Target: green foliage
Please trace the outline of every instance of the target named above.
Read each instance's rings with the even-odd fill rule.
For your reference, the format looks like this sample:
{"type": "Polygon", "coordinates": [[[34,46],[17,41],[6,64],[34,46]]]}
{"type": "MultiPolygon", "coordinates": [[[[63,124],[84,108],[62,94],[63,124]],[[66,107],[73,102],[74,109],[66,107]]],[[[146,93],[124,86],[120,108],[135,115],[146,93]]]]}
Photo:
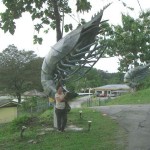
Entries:
{"type": "Polygon", "coordinates": [[[12,129],[15,130],[21,130],[22,126],[28,126],[30,124],[32,117],[30,116],[25,115],[20,117],[19,117],[13,120],[12,123],[12,129]]]}
{"type": "MultiPolygon", "coordinates": [[[[21,18],[23,13],[26,12],[30,13],[32,19],[35,23],[34,27],[38,34],[43,28],[45,33],[49,33],[48,32],[51,26],[52,29],[56,29],[57,37],[57,42],[62,36],[61,25],[65,30],[67,32],[72,29],[72,24],[66,25],[62,24],[64,23],[64,18],[65,14],[71,14],[72,11],[69,5],[69,0],[63,0],[59,1],[55,0],[40,0],[42,1],[36,0],[30,0],[32,1],[26,0],[22,1],[12,0],[5,0],[1,2],[6,6],[6,10],[0,14],[1,24],[1,28],[5,33],[7,32],[11,32],[9,33],[14,34],[16,27],[16,25],[15,20],[21,18]],[[47,28],[46,30],[44,29],[47,28]]],[[[91,7],[90,3],[86,0],[77,0],[76,7],[77,5],[77,11],[83,12],[91,9],[91,7]]],[[[42,38],[37,36],[39,35],[34,35],[34,44],[42,44],[42,38]]]]}
{"type": "Polygon", "coordinates": [[[30,63],[26,64],[26,68],[25,69],[27,74],[28,74],[27,78],[28,80],[27,84],[28,83],[27,85],[29,85],[25,88],[28,90],[32,89],[36,89],[40,91],[42,91],[41,80],[41,67],[43,62],[43,58],[39,57],[37,57],[37,58],[30,61],[30,63]]]}
{"type": "Polygon", "coordinates": [[[32,51],[18,50],[14,45],[10,45],[1,53],[0,54],[0,81],[1,89],[6,89],[8,93],[15,94],[18,98],[20,102],[21,94],[26,90],[35,87],[33,88],[41,89],[40,78],[41,67],[43,59],[41,58],[37,58],[37,55],[32,51]]]}
{"type": "Polygon", "coordinates": [[[94,68],[90,68],[92,69],[86,74],[85,75],[84,77],[79,80],[75,82],[72,80],[66,83],[67,89],[71,89],[68,87],[72,87],[72,89],[73,89],[77,92],[81,91],[83,92],[82,90],[86,91],[87,88],[97,87],[108,84],[116,84],[123,83],[123,78],[124,74],[122,73],[108,73],[101,70],[98,70],[94,68]]]}
{"type": "Polygon", "coordinates": [[[23,103],[22,101],[21,107],[25,110],[29,110],[29,108],[34,107],[38,106],[37,105],[37,97],[31,96],[33,97],[28,98],[27,97],[23,103]]]}
{"type": "Polygon", "coordinates": [[[72,30],[73,26],[72,28],[72,24],[67,24],[63,27],[65,28],[65,32],[69,32],[67,31],[72,30]]]}
{"type": "Polygon", "coordinates": [[[51,126],[52,128],[53,124],[53,113],[54,111],[52,107],[49,108],[49,109],[44,112],[39,116],[39,120],[41,124],[51,126]]]}
{"type": "Polygon", "coordinates": [[[91,3],[86,0],[77,0],[77,4],[76,2],[77,8],[77,12],[80,11],[80,12],[84,11],[88,11],[87,12],[91,9],[92,6],[89,4],[91,3]]]}
{"type": "Polygon", "coordinates": [[[37,44],[42,44],[43,39],[39,37],[36,35],[34,35],[33,39],[34,37],[34,39],[33,43],[35,44],[39,43],[37,44]]]}
{"type": "Polygon", "coordinates": [[[150,14],[148,10],[147,12],[143,12],[140,16],[139,14],[139,18],[137,19],[132,18],[131,16],[122,14],[122,25],[110,26],[108,26],[107,38],[108,39],[102,42],[104,42],[108,45],[107,50],[108,55],[113,56],[119,56],[120,58],[120,71],[126,71],[128,70],[130,66],[138,66],[139,64],[143,64],[149,62],[150,58],[150,50],[149,52],[150,46],[150,37],[149,39],[150,31],[150,24],[149,20],[150,14]]]}
{"type": "Polygon", "coordinates": [[[38,115],[42,113],[43,112],[48,109],[48,99],[46,98],[42,98],[34,96],[30,97],[27,97],[23,99],[25,100],[21,103],[22,104],[18,106],[18,113],[20,116],[25,114],[29,115],[34,116],[38,114],[38,115]]]}

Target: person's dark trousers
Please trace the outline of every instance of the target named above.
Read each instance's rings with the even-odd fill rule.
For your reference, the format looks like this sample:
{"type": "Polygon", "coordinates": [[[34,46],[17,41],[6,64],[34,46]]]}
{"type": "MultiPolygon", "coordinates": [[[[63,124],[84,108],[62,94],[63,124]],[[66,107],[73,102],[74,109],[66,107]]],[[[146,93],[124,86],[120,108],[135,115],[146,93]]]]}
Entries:
{"type": "Polygon", "coordinates": [[[56,111],[57,121],[57,126],[58,130],[63,131],[64,131],[65,127],[66,127],[67,119],[67,113],[65,109],[57,109],[56,107],[55,113],[56,111]]]}

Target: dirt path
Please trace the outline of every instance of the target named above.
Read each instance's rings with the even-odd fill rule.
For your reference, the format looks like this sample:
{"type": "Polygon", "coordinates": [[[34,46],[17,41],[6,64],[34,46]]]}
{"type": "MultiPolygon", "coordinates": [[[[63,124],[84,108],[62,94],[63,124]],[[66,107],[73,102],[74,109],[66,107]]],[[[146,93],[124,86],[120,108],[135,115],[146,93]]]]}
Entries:
{"type": "Polygon", "coordinates": [[[128,135],[127,148],[125,149],[130,150],[150,150],[150,105],[146,104],[148,105],[124,105],[108,106],[104,106],[92,107],[95,109],[102,112],[107,114],[111,116],[112,118],[117,120],[122,127],[127,131],[128,135]]]}

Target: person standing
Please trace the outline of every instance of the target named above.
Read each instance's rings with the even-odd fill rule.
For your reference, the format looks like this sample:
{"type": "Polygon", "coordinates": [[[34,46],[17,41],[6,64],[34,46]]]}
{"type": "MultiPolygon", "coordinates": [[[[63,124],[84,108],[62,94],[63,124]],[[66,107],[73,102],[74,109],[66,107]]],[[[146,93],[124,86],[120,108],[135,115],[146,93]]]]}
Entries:
{"type": "Polygon", "coordinates": [[[56,106],[55,107],[55,111],[57,118],[57,125],[58,131],[59,131],[63,132],[66,126],[67,120],[67,113],[65,107],[65,93],[64,95],[62,85],[58,84],[58,86],[56,88],[57,91],[55,95],[56,106]]]}

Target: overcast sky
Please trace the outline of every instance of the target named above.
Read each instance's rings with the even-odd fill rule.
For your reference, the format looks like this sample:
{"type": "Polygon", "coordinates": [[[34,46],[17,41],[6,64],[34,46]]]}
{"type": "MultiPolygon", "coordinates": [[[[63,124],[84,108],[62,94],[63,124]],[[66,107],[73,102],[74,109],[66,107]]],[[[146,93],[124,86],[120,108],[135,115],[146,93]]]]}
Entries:
{"type": "MultiPolygon", "coordinates": [[[[33,42],[33,35],[35,34],[34,27],[33,29],[34,24],[31,19],[30,15],[27,13],[22,14],[22,18],[16,21],[16,25],[17,27],[14,35],[13,36],[8,33],[4,33],[1,29],[0,32],[0,51],[1,51],[8,47],[8,45],[13,44],[19,49],[32,50],[34,50],[36,54],[37,54],[42,57],[44,57],[49,51],[51,46],[55,44],[56,42],[56,36],[54,31],[52,30],[47,34],[46,35],[42,35],[43,37],[43,44],[41,45],[34,45],[33,42]]],[[[103,21],[104,20],[108,19],[110,23],[116,25],[121,23],[121,12],[125,13],[129,13],[132,16],[137,17],[139,13],[141,10],[140,8],[137,0],[125,0],[128,6],[133,7],[135,11],[130,11],[124,7],[123,6],[119,0],[112,0],[113,4],[105,10],[103,17],[103,21]]],[[[116,58],[102,58],[96,63],[95,68],[110,72],[117,72],[118,64],[118,59],[116,58]]],[[[104,5],[110,2],[110,0],[89,0],[91,1],[92,9],[89,13],[84,13],[84,15],[74,13],[76,20],[80,20],[81,17],[88,21],[90,20],[91,16],[98,12],[104,5]]],[[[139,0],[141,7],[143,10],[148,9],[150,8],[150,0],[139,0]]],[[[77,22],[70,17],[68,16],[65,21],[66,22],[73,22],[73,24],[77,24],[77,22]]],[[[3,6],[1,0],[0,2],[0,11],[4,11],[5,7],[3,6]]],[[[70,0],[73,6],[76,5],[74,4],[75,0],[70,0]]]]}

